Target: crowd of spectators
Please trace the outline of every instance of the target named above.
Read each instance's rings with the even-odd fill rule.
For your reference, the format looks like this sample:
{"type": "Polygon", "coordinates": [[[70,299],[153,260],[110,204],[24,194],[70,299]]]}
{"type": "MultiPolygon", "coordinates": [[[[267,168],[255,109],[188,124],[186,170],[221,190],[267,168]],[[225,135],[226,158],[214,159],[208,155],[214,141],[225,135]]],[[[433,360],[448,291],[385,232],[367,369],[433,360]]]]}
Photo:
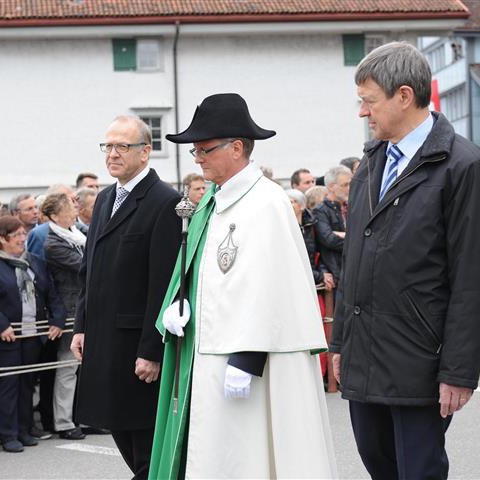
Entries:
{"type": "MultiPolygon", "coordinates": [[[[40,336],[34,328],[36,336],[23,339],[19,332],[22,346],[32,344],[34,352],[20,348],[15,361],[20,364],[72,360],[70,349],[71,334],[64,322],[74,317],[79,287],[77,278],[96,197],[100,188],[97,175],[86,171],[78,175],[74,187],[55,183],[40,195],[25,193],[13,197],[8,205],[3,205],[0,216],[6,219],[6,227],[0,231],[0,239],[7,241],[13,235],[20,236],[25,248],[15,257],[29,265],[28,269],[35,279],[34,269],[44,268],[51,280],[51,300],[63,306],[56,311],[57,318],[67,333],[52,336],[50,329],[40,336]],[[11,224],[18,229],[12,233],[7,227],[11,224]]],[[[39,439],[48,439],[56,432],[61,439],[78,440],[85,438],[85,433],[105,433],[76,424],[73,413],[76,382],[77,364],[29,375],[16,375],[0,379],[0,396],[8,395],[9,403],[1,402],[0,411],[0,440],[6,450],[18,452],[25,446],[37,445],[39,439]],[[39,421],[24,420],[33,405],[33,393],[35,384],[39,393],[38,405],[39,421]],[[13,431],[8,419],[14,418],[17,431],[13,431]]],[[[324,176],[315,178],[308,169],[302,168],[293,172],[290,181],[291,188],[286,190],[303,236],[321,301],[323,291],[335,291],[339,278],[348,205],[348,193],[350,180],[360,161],[356,156],[340,160],[340,165],[327,171],[324,176]]],[[[188,195],[194,205],[198,205],[208,186],[203,176],[191,172],[183,178],[183,187],[188,187],[188,195]]],[[[11,365],[12,352],[4,347],[7,342],[0,342],[0,366],[11,365]]],[[[265,176],[275,181],[271,168],[262,167],[265,176]]]]}
{"type": "MultiPolygon", "coordinates": [[[[1,296],[7,303],[0,309],[0,317],[5,325],[0,324],[0,367],[32,365],[58,361],[63,362],[62,368],[0,377],[0,441],[7,452],[22,452],[24,447],[37,445],[39,439],[48,439],[56,432],[61,439],[80,440],[85,438],[85,432],[74,422],[73,407],[75,394],[77,366],[70,351],[71,333],[71,322],[74,316],[79,288],[77,276],[99,186],[97,174],[86,172],[78,175],[74,189],[67,185],[55,184],[39,195],[23,193],[12,198],[0,217],[1,264],[3,275],[0,281],[1,296]],[[34,421],[33,408],[34,389],[38,389],[38,421],[34,421]]],[[[104,433],[85,426],[84,430],[90,433],[104,433]]]]}

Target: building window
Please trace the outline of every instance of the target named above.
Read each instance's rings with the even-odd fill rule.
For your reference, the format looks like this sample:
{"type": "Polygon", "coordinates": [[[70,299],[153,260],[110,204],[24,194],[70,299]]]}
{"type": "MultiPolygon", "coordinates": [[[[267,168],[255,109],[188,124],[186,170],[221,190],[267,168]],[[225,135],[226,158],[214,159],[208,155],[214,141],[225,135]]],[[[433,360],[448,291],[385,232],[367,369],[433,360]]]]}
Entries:
{"type": "Polygon", "coordinates": [[[140,114],[140,118],[150,127],[152,134],[152,152],[162,152],[163,149],[162,126],[163,115],[153,115],[149,116],[140,114]]]}
{"type": "Polygon", "coordinates": [[[163,70],[162,44],[161,40],[127,39],[112,39],[113,51],[114,71],[138,71],[142,72],[163,70]]]}
{"type": "Polygon", "coordinates": [[[115,71],[136,71],[136,41],[129,39],[114,39],[112,42],[113,46],[114,68],[115,71]]]}
{"type": "Polygon", "coordinates": [[[464,84],[463,86],[454,89],[441,96],[440,99],[441,110],[450,122],[454,122],[467,116],[468,112],[467,102],[466,87],[464,84]]]}
{"type": "Polygon", "coordinates": [[[365,54],[367,54],[374,50],[374,49],[383,45],[387,42],[385,36],[381,35],[367,35],[365,38],[365,54]]]}
{"type": "Polygon", "coordinates": [[[365,37],[363,34],[355,35],[342,35],[344,55],[344,66],[355,66],[362,60],[365,55],[365,37]]]}
{"type": "Polygon", "coordinates": [[[446,45],[442,44],[425,54],[433,74],[443,68],[446,64],[445,50],[445,46],[446,45]]]}

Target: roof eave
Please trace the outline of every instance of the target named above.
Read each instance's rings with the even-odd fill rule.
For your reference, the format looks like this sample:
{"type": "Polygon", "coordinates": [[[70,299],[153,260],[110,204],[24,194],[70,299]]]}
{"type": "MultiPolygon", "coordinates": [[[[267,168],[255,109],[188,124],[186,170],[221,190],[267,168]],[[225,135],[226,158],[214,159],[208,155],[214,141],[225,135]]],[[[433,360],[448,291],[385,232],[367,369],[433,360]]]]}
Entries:
{"type": "Polygon", "coordinates": [[[284,22],[315,22],[358,21],[367,20],[371,21],[394,20],[413,20],[466,19],[470,16],[468,12],[400,12],[398,13],[341,13],[319,14],[269,14],[209,15],[133,16],[57,18],[51,19],[44,18],[24,19],[0,19],[0,28],[60,26],[76,26],[127,25],[154,24],[201,24],[224,23],[261,23],[284,22]]]}

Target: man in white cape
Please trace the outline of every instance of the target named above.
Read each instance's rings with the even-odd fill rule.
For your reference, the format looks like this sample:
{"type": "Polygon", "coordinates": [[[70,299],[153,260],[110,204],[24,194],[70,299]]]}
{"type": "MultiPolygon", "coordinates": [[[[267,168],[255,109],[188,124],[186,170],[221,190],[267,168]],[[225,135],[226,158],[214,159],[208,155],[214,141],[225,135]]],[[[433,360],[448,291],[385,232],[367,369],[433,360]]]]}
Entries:
{"type": "Polygon", "coordinates": [[[166,137],[174,143],[193,143],[194,148],[190,151],[212,185],[198,206],[189,226],[186,259],[188,294],[183,315],[179,314],[180,255],[157,323],[166,343],[156,427],[149,478],[336,478],[336,468],[318,355],[326,346],[313,278],[303,239],[288,199],[281,187],[264,177],[260,169],[249,160],[255,141],[272,137],[276,132],[263,129],[254,123],[243,98],[236,94],[217,94],[206,98],[197,109],[191,124],[184,132],[166,137]],[[176,344],[182,337],[180,361],[176,360],[176,344]]]}

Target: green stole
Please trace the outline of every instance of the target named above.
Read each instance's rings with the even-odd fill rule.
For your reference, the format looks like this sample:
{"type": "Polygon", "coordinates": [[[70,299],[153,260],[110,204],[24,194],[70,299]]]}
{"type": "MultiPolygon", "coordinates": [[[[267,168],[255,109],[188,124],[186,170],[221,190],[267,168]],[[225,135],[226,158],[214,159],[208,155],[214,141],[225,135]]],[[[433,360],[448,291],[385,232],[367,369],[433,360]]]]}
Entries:
{"type": "Polygon", "coordinates": [[[192,218],[188,230],[186,265],[186,270],[188,274],[188,297],[192,311],[190,320],[184,329],[185,335],[182,341],[179,382],[178,401],[178,413],[173,415],[173,402],[177,337],[165,332],[162,322],[164,310],[175,300],[180,288],[180,274],[181,258],[179,254],[169,286],[159,315],[156,324],[157,329],[165,336],[165,349],[162,370],[157,414],[149,474],[149,480],[160,479],[177,479],[178,477],[188,415],[195,344],[195,319],[196,297],[199,268],[208,229],[207,226],[215,204],[215,185],[212,186],[203,197],[192,218]]]}

